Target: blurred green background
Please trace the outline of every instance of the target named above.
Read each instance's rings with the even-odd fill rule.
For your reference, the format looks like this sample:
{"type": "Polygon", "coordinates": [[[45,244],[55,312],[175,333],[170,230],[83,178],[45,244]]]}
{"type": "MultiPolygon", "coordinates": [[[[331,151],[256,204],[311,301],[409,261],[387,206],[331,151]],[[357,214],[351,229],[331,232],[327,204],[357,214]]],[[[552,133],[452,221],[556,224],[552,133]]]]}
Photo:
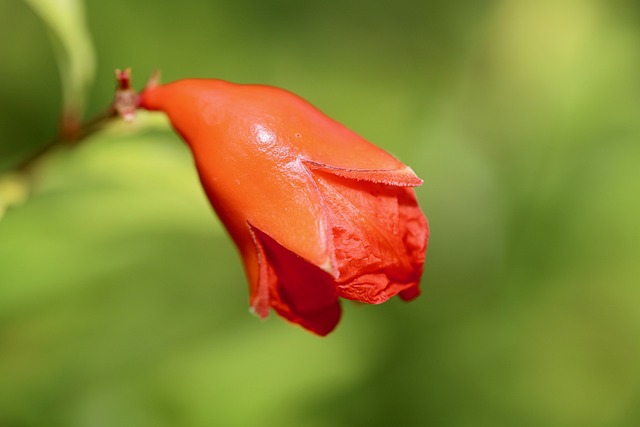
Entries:
{"type": "Polygon", "coordinates": [[[30,198],[0,219],[0,427],[205,426],[640,426],[640,5],[636,0],[369,1],[352,0],[88,1],[83,12],[80,0],[1,0],[0,9],[0,171],[6,171],[56,135],[63,100],[86,93],[86,116],[95,115],[109,103],[113,92],[113,68],[132,67],[138,88],[155,68],[162,70],[164,82],[185,77],[208,77],[281,86],[295,92],[410,165],[426,183],[416,191],[432,227],[421,298],[409,304],[394,300],[376,307],[345,303],[343,320],[335,332],[323,340],[273,315],[264,323],[248,314],[247,287],[236,252],[204,199],[187,149],[158,116],[141,115],[135,125],[116,124],[69,153],[57,153],[42,165],[30,198]]]}

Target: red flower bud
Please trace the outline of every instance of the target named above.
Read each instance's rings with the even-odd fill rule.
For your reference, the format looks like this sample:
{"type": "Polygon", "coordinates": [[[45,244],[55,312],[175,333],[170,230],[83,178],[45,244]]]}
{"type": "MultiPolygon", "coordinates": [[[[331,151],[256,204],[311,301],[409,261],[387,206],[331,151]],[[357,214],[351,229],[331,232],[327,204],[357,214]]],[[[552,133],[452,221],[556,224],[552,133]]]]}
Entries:
{"type": "Polygon", "coordinates": [[[194,79],[147,87],[140,95],[140,107],[164,112],[192,150],[201,181],[212,204],[240,251],[250,286],[251,309],[261,317],[266,317],[271,307],[284,317],[320,335],[327,335],[340,319],[339,297],[374,304],[382,303],[398,293],[406,301],[417,297],[429,232],[427,222],[417,203],[413,188],[423,183],[410,168],[322,113],[306,101],[285,90],[262,85],[238,85],[219,80],[194,79]]]}

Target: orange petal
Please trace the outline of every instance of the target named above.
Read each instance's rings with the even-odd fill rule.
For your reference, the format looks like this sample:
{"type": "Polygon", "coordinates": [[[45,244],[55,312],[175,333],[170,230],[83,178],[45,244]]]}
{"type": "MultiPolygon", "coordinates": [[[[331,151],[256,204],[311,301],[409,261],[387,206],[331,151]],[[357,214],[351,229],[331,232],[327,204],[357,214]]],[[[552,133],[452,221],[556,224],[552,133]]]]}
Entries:
{"type": "Polygon", "coordinates": [[[406,166],[390,154],[366,140],[340,123],[332,119],[304,99],[285,90],[268,86],[248,85],[240,86],[242,95],[251,102],[253,107],[274,118],[280,131],[283,141],[287,141],[298,150],[302,159],[320,168],[334,168],[342,174],[355,179],[369,179],[374,181],[413,186],[419,185],[423,182],[406,166]]]}
{"type": "Polygon", "coordinates": [[[323,208],[308,169],[301,162],[298,150],[288,140],[278,120],[272,116],[268,105],[263,105],[270,99],[259,96],[263,89],[251,90],[252,86],[236,85],[217,80],[185,80],[150,88],[140,95],[144,108],[162,109],[167,113],[173,125],[188,142],[193,152],[200,177],[209,198],[237,243],[251,241],[247,235],[246,222],[266,232],[281,245],[326,270],[332,271],[331,250],[323,208]]]}
{"type": "Polygon", "coordinates": [[[339,274],[337,282],[339,296],[369,303],[381,303],[402,291],[407,297],[411,292],[416,293],[422,270],[428,237],[428,229],[425,217],[418,206],[413,189],[348,179],[341,176],[315,170],[313,175],[327,209],[333,240],[335,259],[339,274]]]}
{"type": "Polygon", "coordinates": [[[324,171],[335,175],[354,180],[359,180],[398,186],[407,186],[412,187],[419,186],[424,182],[415,173],[412,169],[406,166],[400,169],[387,170],[373,169],[357,169],[341,168],[306,160],[304,163],[312,170],[324,171]]]}

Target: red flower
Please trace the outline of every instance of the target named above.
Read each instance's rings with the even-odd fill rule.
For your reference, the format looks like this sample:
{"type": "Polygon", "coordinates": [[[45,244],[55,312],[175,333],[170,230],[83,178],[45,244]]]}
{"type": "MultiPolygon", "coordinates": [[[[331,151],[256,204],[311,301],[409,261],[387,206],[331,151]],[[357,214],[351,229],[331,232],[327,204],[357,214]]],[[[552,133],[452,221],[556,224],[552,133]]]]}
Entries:
{"type": "Polygon", "coordinates": [[[271,307],[284,317],[320,335],[326,335],[337,325],[341,314],[338,297],[374,304],[382,303],[397,294],[407,301],[419,295],[419,285],[429,233],[426,219],[419,207],[412,188],[423,183],[409,167],[328,117],[304,100],[289,92],[274,87],[255,85],[238,85],[219,80],[194,79],[147,87],[140,95],[140,107],[164,111],[192,150],[201,181],[212,204],[240,251],[250,286],[250,308],[261,317],[266,317],[271,307]]]}

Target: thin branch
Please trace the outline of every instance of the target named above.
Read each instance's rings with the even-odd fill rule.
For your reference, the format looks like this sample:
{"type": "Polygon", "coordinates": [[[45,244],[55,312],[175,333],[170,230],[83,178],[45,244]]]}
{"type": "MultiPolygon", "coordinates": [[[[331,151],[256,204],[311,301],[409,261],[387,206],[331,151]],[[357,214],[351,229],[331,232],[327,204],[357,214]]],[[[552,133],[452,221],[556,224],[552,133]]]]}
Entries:
{"type": "Polygon", "coordinates": [[[101,129],[109,122],[116,117],[121,117],[129,121],[133,119],[133,116],[138,104],[138,95],[131,86],[131,70],[127,69],[123,71],[117,69],[115,72],[117,83],[117,88],[114,100],[110,106],[102,113],[93,118],[76,128],[68,129],[63,120],[59,134],[48,143],[33,153],[19,164],[12,171],[28,174],[29,172],[38,161],[52,152],[62,147],[71,147],[76,146],[101,129]]]}
{"type": "Polygon", "coordinates": [[[48,143],[33,153],[11,170],[21,173],[27,173],[41,158],[45,157],[57,149],[64,147],[71,147],[77,145],[99,130],[110,121],[118,116],[114,107],[110,106],[106,111],[88,121],[79,128],[72,135],[66,135],[62,132],[48,143]]]}

